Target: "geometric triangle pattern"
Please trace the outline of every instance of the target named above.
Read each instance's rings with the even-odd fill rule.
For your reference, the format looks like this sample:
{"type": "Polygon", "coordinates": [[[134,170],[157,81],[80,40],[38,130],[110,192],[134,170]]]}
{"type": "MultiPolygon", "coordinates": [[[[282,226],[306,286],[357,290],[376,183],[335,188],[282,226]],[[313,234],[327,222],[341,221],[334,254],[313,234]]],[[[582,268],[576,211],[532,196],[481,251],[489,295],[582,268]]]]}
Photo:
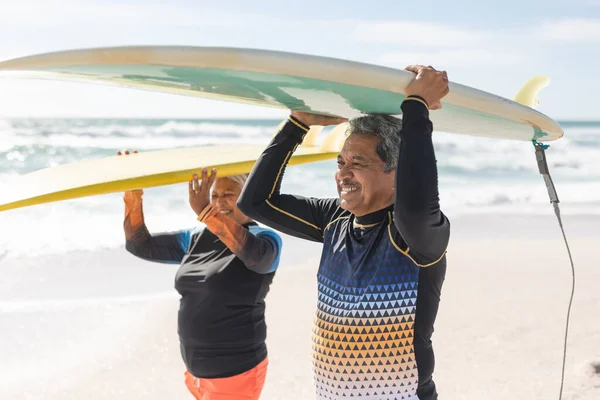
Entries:
{"type": "Polygon", "coordinates": [[[385,221],[368,230],[359,239],[350,231],[350,219],[342,219],[332,224],[324,233],[324,245],[318,275],[318,305],[313,325],[312,346],[314,380],[318,399],[334,400],[352,398],[386,400],[417,400],[418,373],[413,344],[419,269],[412,261],[397,250],[390,240],[385,221]]]}

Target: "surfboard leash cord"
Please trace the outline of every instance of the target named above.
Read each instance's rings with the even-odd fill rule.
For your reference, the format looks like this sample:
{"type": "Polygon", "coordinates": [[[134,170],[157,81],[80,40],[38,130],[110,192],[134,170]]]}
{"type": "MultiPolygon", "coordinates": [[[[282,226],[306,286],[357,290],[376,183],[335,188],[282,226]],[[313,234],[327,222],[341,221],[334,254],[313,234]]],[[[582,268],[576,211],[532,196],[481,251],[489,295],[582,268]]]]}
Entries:
{"type": "Polygon", "coordinates": [[[563,357],[561,377],[561,382],[559,396],[559,400],[562,400],[567,352],[567,347],[569,324],[571,311],[575,290],[575,271],[574,264],[570,248],[566,236],[560,212],[558,196],[548,168],[545,151],[549,146],[540,143],[534,140],[533,144],[535,148],[535,153],[539,171],[543,177],[549,196],[551,202],[561,230],[571,264],[572,284],[570,298],[567,313],[565,328],[565,334],[563,352],[563,357]]]}

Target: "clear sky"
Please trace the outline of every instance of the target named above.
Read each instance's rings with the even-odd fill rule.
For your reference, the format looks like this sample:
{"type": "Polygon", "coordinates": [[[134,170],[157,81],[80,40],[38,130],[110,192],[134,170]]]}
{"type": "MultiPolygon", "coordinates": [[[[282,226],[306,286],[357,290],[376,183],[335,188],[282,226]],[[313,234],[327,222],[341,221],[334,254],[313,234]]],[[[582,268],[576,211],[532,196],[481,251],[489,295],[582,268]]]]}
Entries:
{"type": "MultiPolygon", "coordinates": [[[[267,0],[175,1],[169,6],[166,2],[94,0],[0,0],[0,60],[44,52],[89,47],[131,45],[179,45],[244,47],[287,51],[341,58],[401,68],[408,64],[423,63],[446,69],[451,80],[511,98],[528,78],[539,73],[551,77],[551,85],[542,92],[539,110],[556,119],[600,119],[598,95],[600,89],[600,0],[506,0],[501,2],[460,0],[452,1],[343,1],[305,0],[294,2],[267,0]]],[[[137,117],[277,117],[284,115],[283,111],[169,95],[81,84],[0,79],[0,116],[114,116],[137,117]]]]}

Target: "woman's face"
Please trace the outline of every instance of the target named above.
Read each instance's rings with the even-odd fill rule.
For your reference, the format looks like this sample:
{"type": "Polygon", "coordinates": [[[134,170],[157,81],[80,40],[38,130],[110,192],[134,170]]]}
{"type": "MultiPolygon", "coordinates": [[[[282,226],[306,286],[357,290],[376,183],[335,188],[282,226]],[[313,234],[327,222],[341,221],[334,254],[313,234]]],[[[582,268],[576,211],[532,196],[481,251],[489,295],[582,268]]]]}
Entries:
{"type": "Polygon", "coordinates": [[[243,214],[237,207],[237,201],[240,195],[242,188],[239,184],[227,178],[217,178],[212,189],[211,202],[214,206],[218,207],[220,212],[232,219],[241,225],[253,221],[243,214]]]}

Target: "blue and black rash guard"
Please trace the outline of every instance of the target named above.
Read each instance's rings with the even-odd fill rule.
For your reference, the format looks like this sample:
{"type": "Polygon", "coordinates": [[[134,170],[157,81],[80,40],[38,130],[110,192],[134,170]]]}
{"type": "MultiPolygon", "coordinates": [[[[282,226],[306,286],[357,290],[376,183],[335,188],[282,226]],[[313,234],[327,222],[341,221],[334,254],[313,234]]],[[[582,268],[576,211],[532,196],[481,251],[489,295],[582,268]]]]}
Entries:
{"type": "Polygon", "coordinates": [[[126,249],[136,256],[149,261],[180,264],[175,280],[175,287],[181,296],[178,317],[178,331],[182,356],[187,369],[197,378],[219,378],[237,375],[253,368],[267,357],[266,343],[265,300],[279,262],[281,239],[274,231],[259,227],[255,222],[239,225],[209,206],[203,221],[208,229],[196,229],[150,235],[143,221],[140,197],[139,204],[127,204],[128,213],[125,220],[126,249]]]}
{"type": "Polygon", "coordinates": [[[434,355],[431,339],[446,268],[445,254],[449,239],[449,221],[439,208],[437,169],[432,139],[432,126],[427,109],[421,102],[406,100],[401,107],[403,111],[400,154],[396,174],[396,197],[394,205],[370,214],[358,217],[339,207],[339,199],[317,199],[279,193],[285,167],[297,146],[301,143],[308,127],[291,117],[259,158],[238,201],[238,206],[246,215],[273,228],[298,237],[324,243],[318,274],[318,306],[313,328],[313,368],[318,399],[340,399],[349,397],[381,400],[404,399],[434,400],[438,397],[433,379],[434,355]]]}

